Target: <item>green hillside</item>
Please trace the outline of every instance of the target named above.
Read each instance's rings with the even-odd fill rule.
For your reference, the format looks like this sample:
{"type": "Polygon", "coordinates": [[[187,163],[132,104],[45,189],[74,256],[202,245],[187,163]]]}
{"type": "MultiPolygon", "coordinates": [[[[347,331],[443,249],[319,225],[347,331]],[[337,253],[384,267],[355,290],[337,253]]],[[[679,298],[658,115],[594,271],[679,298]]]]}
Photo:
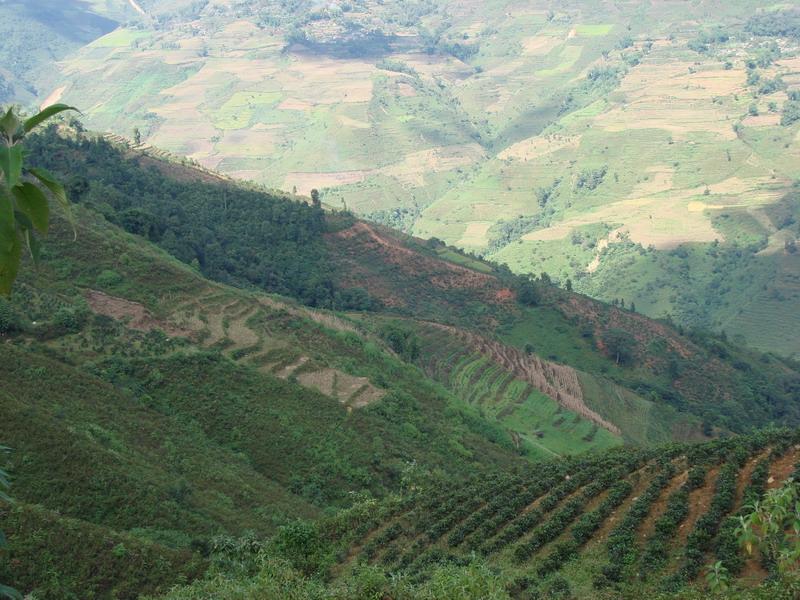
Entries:
{"type": "MultiPolygon", "coordinates": [[[[346,328],[370,334],[373,340],[420,367],[458,396],[463,394],[462,379],[467,376],[473,403],[484,404],[475,387],[478,377],[487,390],[504,383],[508,392],[531,386],[570,411],[580,410],[598,425],[629,421],[616,427],[628,440],[694,439],[703,420],[707,435],[716,427],[737,431],[774,422],[796,423],[800,417],[795,401],[797,373],[790,363],[744,351],[725,341],[695,331],[685,336],[668,325],[558,289],[542,279],[530,281],[489,263],[474,260],[440,244],[429,243],[362,222],[345,213],[328,213],[286,197],[244,187],[176,163],[165,162],[89,136],[61,137],[53,129],[31,142],[32,160],[63,173],[74,199],[93,213],[98,227],[112,227],[112,223],[148,239],[190,266],[185,271],[197,280],[191,283],[171,275],[158,277],[141,263],[122,264],[112,257],[129,255],[130,250],[90,251],[61,266],[75,296],[84,296],[92,306],[103,305],[95,291],[136,302],[171,325],[176,334],[197,331],[205,347],[220,348],[236,358],[268,363],[277,350],[261,330],[270,320],[255,314],[263,301],[242,299],[226,301],[224,294],[202,290],[199,274],[236,285],[293,296],[310,306],[338,310],[346,328]],[[448,344],[457,351],[440,370],[435,368],[448,344]],[[204,308],[221,312],[213,319],[191,313],[204,308]],[[629,406],[636,406],[643,422],[631,423],[629,406]],[[614,409],[615,400],[629,405],[627,410],[614,409]],[[483,355],[486,368],[476,370],[483,355]],[[414,344],[414,353],[402,346],[414,344]]],[[[303,352],[286,350],[283,367],[303,358],[302,372],[315,370],[303,352]]],[[[40,317],[29,300],[20,308],[31,321],[40,317]]],[[[140,311],[135,305],[116,308],[106,300],[124,315],[140,311]]],[[[61,255],[72,256],[77,250],[67,244],[61,255]]],[[[547,401],[539,394],[530,402],[547,401]]]]}
{"type": "MultiPolygon", "coordinates": [[[[327,205],[348,207],[376,221],[427,238],[432,236],[506,264],[516,273],[548,273],[561,284],[606,301],[623,299],[648,316],[721,332],[755,348],[795,356],[800,349],[790,327],[798,311],[797,205],[793,185],[797,178],[798,72],[797,6],[793,2],[766,6],[762,2],[622,3],[582,0],[556,6],[548,1],[433,2],[360,0],[324,6],[311,2],[196,3],[173,0],[127,5],[125,25],[70,53],[61,66],[33,75],[39,101],[61,99],[81,106],[92,128],[139,139],[143,145],[166,149],[238,178],[305,195],[319,188],[327,205]]],[[[118,2],[92,5],[122,21],[118,2]]]]}
{"type": "MultiPolygon", "coordinates": [[[[600,500],[607,486],[620,483],[658,459],[662,451],[634,448],[657,443],[701,440],[774,424],[799,425],[798,372],[791,362],[742,350],[725,340],[697,332],[685,334],[662,322],[558,288],[544,278],[531,280],[432,240],[428,242],[251,185],[243,185],[197,167],[83,132],[75,123],[53,127],[27,141],[30,163],[50,168],[64,180],[76,205],[77,241],[65,221],[56,219],[38,269],[26,266],[11,298],[0,300],[0,442],[13,449],[8,458],[16,503],[0,505],[10,544],[0,552],[0,580],[43,598],[134,598],[197,580],[175,597],[205,597],[215,589],[224,597],[325,597],[327,585],[343,586],[340,597],[364,598],[353,585],[383,585],[379,569],[351,579],[348,574],[365,537],[384,523],[405,540],[390,571],[402,575],[415,560],[440,560],[433,543],[446,534],[460,543],[455,528],[475,510],[487,517],[509,497],[520,499],[552,489],[552,510],[566,499],[569,518],[600,500]],[[411,509],[420,519],[392,521],[411,509]],[[410,522],[419,534],[402,533],[410,522]],[[81,552],[63,550],[74,541],[81,552]],[[569,473],[569,486],[555,485],[569,473]]],[[[697,452],[707,461],[742,444],[752,455],[769,447],[775,460],[796,461],[788,433],[720,441],[697,452]]],[[[457,551],[455,576],[506,591],[510,587],[457,551]]],[[[408,573],[409,597],[453,588],[450,580],[408,573]]],[[[777,469],[770,485],[789,475],[777,469]]]]}

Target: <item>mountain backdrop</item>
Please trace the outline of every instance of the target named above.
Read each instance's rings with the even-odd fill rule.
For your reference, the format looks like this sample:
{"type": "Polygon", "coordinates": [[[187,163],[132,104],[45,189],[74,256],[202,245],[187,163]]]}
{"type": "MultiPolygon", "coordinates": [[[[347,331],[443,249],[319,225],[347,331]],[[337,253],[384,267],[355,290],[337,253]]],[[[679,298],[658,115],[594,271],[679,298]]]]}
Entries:
{"type": "Polygon", "coordinates": [[[640,312],[689,326],[723,331],[756,348],[794,356],[800,349],[794,330],[798,308],[797,199],[800,60],[800,13],[794,2],[767,6],[756,0],[681,2],[600,1],[466,2],[400,0],[392,2],[164,1],[67,1],[53,6],[6,1],[0,8],[15,16],[5,22],[15,43],[5,43],[5,97],[49,103],[60,99],[80,106],[90,128],[110,131],[183,156],[237,178],[304,195],[319,188],[326,203],[423,237],[434,237],[505,264],[517,273],[547,273],[561,284],[603,300],[633,302],[640,312]]]}
{"type": "Polygon", "coordinates": [[[0,497],[0,581],[35,599],[282,600],[610,598],[800,598],[796,516],[800,473],[800,224],[800,5],[742,0],[651,1],[341,0],[0,0],[0,104],[18,103],[24,113],[62,101],[81,109],[24,138],[25,165],[46,169],[67,188],[76,225],[55,205],[38,266],[26,258],[12,294],[0,298],[0,493],[12,484],[0,497]],[[783,516],[770,545],[756,543],[767,527],[741,528],[759,509],[783,516]]]}

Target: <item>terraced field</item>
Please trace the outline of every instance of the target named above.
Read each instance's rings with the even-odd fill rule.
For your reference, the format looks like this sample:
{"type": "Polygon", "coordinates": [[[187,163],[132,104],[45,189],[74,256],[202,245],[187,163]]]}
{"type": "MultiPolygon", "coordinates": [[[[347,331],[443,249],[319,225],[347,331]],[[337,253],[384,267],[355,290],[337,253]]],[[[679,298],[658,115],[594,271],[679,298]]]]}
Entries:
{"type": "Polygon", "coordinates": [[[621,431],[586,405],[576,371],[568,367],[542,360],[535,355],[526,355],[520,350],[481,338],[465,331],[430,323],[419,330],[426,374],[443,383],[514,433],[517,444],[528,446],[543,457],[592,449],[602,449],[621,443],[621,431]]]}
{"type": "Polygon", "coordinates": [[[795,434],[780,433],[696,446],[675,447],[661,451],[613,450],[572,463],[545,463],[528,475],[503,475],[474,481],[456,489],[446,488],[396,506],[393,513],[355,544],[341,570],[371,563],[422,581],[435,566],[468,563],[470,555],[477,554],[502,571],[508,589],[519,594],[527,588],[544,590],[557,579],[566,578],[575,597],[612,594],[627,596],[641,589],[677,590],[690,583],[702,584],[702,576],[718,559],[733,576],[742,576],[747,586],[761,581],[767,574],[756,557],[747,557],[733,538],[735,522],[728,519],[790,476],[800,474],[800,445],[795,434]]]}

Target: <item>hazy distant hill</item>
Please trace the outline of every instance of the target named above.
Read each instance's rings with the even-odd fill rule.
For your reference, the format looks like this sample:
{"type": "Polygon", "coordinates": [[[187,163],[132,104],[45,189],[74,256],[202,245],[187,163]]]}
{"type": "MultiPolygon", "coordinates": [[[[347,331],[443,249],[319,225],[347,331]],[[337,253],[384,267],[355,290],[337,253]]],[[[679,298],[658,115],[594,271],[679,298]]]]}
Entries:
{"type": "Polygon", "coordinates": [[[118,27],[118,21],[125,13],[124,9],[125,3],[99,0],[92,2],[80,0],[3,0],[0,5],[0,102],[21,101],[27,103],[46,100],[51,91],[41,85],[44,80],[59,73],[56,63],[95,39],[108,33],[118,27]]]}
{"type": "MultiPolygon", "coordinates": [[[[182,154],[237,177],[300,193],[319,187],[329,205],[345,205],[376,220],[425,237],[433,236],[508,264],[517,272],[547,272],[562,283],[607,301],[622,299],[653,317],[670,316],[681,324],[725,331],[758,348],[793,354],[800,351],[792,332],[798,310],[797,202],[791,188],[797,176],[798,46],[791,3],[770,12],[756,1],[676,3],[550,2],[350,2],[325,6],[309,2],[139,2],[143,14],[127,6],[128,24],[72,54],[53,72],[35,78],[39,100],[60,98],[81,105],[90,126],[130,136],[137,127],[145,142],[182,154]]],[[[24,18],[38,32],[42,23],[24,18]]]]}

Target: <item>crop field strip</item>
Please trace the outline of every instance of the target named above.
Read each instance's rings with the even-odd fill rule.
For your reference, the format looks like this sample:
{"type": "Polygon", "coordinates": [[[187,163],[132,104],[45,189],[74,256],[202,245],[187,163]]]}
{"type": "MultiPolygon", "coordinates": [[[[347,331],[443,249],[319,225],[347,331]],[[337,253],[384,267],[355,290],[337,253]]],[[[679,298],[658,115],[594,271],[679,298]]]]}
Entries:
{"type": "Polygon", "coordinates": [[[470,553],[478,552],[490,561],[509,562],[522,572],[533,572],[540,577],[549,576],[580,555],[586,546],[604,545],[609,560],[597,576],[601,587],[634,575],[672,585],[694,580],[708,563],[720,559],[737,574],[747,562],[732,537],[734,521],[727,517],[739,514],[745,504],[763,496],[771,470],[780,461],[783,477],[789,467],[800,474],[800,453],[789,435],[774,440],[760,439],[745,445],[724,441],[708,452],[674,450],[656,457],[645,450],[622,455],[612,460],[585,460],[576,468],[554,468],[540,475],[504,476],[470,483],[460,491],[440,493],[400,513],[369,535],[369,541],[361,545],[357,560],[406,573],[416,580],[424,580],[429,566],[447,563],[462,564],[470,553]],[[691,502],[702,502],[699,511],[691,502]]]}
{"type": "Polygon", "coordinates": [[[581,385],[573,370],[496,342],[468,334],[453,327],[416,327],[415,331],[423,349],[424,360],[420,365],[428,375],[441,382],[470,403],[493,415],[510,433],[518,446],[524,446],[546,458],[550,456],[593,448],[609,447],[620,443],[620,439],[603,431],[598,438],[598,423],[608,423],[585,404],[581,385]]]}
{"type": "MultiPolygon", "coordinates": [[[[417,507],[405,513],[387,528],[392,530],[387,536],[393,540],[403,535],[409,541],[414,540],[418,548],[426,547],[426,542],[438,541],[448,531],[442,531],[437,535],[428,535],[426,528],[438,526],[440,529],[448,522],[456,526],[451,515],[453,508],[464,502],[477,501],[481,506],[472,514],[479,513],[487,516],[496,509],[495,527],[499,527],[502,522],[498,520],[497,516],[509,517],[503,513],[503,506],[497,501],[497,497],[506,498],[512,503],[530,502],[543,493],[547,487],[563,476],[562,467],[553,467],[555,473],[538,481],[525,484],[525,479],[513,476],[503,478],[488,483],[476,482],[468,485],[467,489],[449,494],[443,494],[437,498],[420,503],[417,507]],[[487,498],[482,499],[485,493],[487,498]]],[[[446,541],[449,546],[458,545],[458,538],[476,530],[485,530],[491,521],[474,522],[471,518],[461,526],[448,528],[453,536],[446,541]]],[[[374,552],[366,552],[364,558],[371,560],[374,556],[374,552]]],[[[382,562],[387,562],[385,556],[382,562]]]]}

